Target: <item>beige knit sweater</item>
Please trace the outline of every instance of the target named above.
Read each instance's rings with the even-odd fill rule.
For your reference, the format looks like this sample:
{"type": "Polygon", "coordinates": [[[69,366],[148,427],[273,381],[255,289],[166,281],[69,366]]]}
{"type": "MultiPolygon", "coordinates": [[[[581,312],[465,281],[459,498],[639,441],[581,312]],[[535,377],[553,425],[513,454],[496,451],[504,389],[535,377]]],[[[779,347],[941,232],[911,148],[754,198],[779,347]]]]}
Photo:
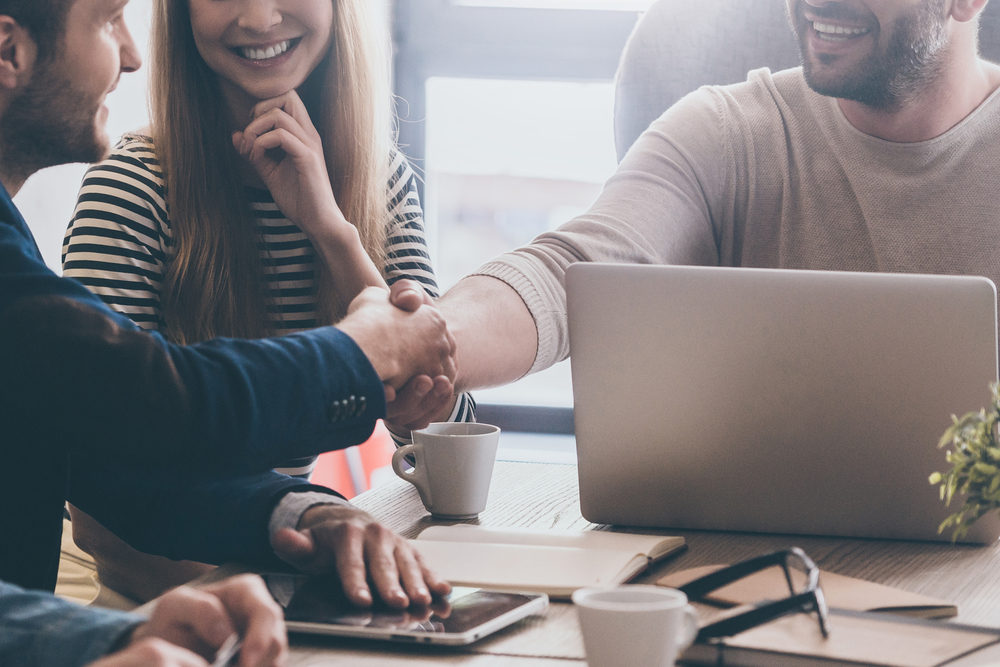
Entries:
{"type": "Polygon", "coordinates": [[[996,92],[958,125],[933,140],[905,145],[864,135],[847,122],[835,100],[810,91],[799,68],[772,74],[766,69],[750,72],[747,82],[725,87],[705,87],[687,96],[662,115],[633,146],[593,207],[585,214],[480,268],[476,273],[496,277],[511,285],[527,304],[538,328],[539,344],[532,372],[545,368],[569,355],[564,278],[565,267],[576,261],[688,264],[833,270],[982,275],[1000,283],[1000,101],[996,92]]]}

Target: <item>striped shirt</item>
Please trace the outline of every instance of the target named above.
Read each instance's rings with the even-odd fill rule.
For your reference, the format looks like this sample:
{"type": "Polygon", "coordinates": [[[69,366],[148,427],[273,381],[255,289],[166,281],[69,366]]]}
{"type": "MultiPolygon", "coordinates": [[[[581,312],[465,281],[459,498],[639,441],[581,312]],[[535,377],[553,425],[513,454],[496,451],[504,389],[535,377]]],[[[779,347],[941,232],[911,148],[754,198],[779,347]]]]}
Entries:
{"type": "MultiPolygon", "coordinates": [[[[150,138],[136,134],[126,134],[105,160],[91,167],[84,177],[75,211],[64,238],[62,256],[64,276],[80,281],[112,308],[129,317],[146,331],[164,328],[160,297],[167,266],[174,252],[162,173],[150,138]]],[[[267,190],[246,188],[255,216],[258,242],[269,295],[268,310],[274,329],[280,334],[316,327],[316,252],[305,234],[282,214],[267,190]]],[[[405,278],[419,282],[433,298],[439,295],[426,244],[422,214],[413,171],[401,152],[393,152],[387,192],[387,234],[384,273],[389,284],[405,278]]],[[[474,421],[474,403],[468,394],[461,395],[451,421],[474,421]]],[[[292,474],[309,474],[311,462],[282,471],[292,474]]]]}

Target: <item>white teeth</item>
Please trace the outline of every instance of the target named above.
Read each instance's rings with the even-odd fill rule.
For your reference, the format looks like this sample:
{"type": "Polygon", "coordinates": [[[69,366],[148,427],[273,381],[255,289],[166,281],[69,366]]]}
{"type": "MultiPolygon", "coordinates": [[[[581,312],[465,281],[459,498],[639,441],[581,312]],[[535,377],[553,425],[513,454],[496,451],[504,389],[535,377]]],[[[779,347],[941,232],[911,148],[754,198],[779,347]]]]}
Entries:
{"type": "Polygon", "coordinates": [[[251,60],[263,60],[273,58],[287,51],[291,44],[291,40],[285,40],[277,45],[263,49],[256,49],[248,47],[240,47],[239,51],[244,58],[251,60]]]}
{"type": "Polygon", "coordinates": [[[848,37],[860,35],[870,31],[866,28],[850,28],[817,22],[813,22],[813,26],[816,31],[824,35],[844,35],[848,37]]]}

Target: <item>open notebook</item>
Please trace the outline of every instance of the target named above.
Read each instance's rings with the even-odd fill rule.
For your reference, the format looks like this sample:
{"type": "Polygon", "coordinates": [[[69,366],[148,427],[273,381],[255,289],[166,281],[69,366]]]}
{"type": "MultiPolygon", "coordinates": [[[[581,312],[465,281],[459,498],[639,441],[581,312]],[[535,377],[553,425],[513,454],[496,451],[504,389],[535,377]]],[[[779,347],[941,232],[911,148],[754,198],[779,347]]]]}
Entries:
{"type": "Polygon", "coordinates": [[[589,586],[613,585],[629,581],[652,563],[684,548],[684,538],[595,531],[575,531],[487,528],[465,525],[431,527],[424,530],[411,544],[422,556],[426,564],[455,585],[545,593],[554,598],[569,598],[576,589],[589,586]]]}

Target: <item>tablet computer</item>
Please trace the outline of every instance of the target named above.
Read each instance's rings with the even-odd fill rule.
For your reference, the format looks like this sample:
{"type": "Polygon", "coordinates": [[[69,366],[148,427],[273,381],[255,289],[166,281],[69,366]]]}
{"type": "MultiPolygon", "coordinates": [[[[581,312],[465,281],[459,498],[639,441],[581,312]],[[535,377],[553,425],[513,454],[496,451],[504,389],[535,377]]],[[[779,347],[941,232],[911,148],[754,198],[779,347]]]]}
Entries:
{"type": "Polygon", "coordinates": [[[370,608],[356,607],[348,601],[337,579],[289,574],[266,574],[264,578],[272,595],[283,608],[288,631],[293,632],[373,639],[398,642],[446,645],[467,645],[506,627],[527,616],[541,612],[549,605],[545,594],[501,592],[477,588],[455,587],[447,597],[437,599],[428,607],[413,606],[405,610],[397,610],[377,602],[370,608]]]}

